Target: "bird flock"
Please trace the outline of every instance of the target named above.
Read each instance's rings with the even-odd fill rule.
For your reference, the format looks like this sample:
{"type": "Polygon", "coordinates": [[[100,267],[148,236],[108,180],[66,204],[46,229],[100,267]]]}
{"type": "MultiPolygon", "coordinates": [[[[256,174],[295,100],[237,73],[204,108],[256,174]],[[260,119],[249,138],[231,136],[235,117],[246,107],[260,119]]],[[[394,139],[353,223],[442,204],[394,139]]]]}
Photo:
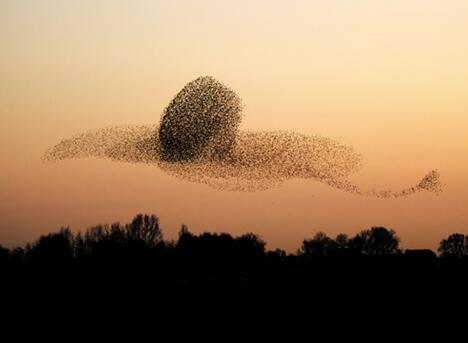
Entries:
{"type": "Polygon", "coordinates": [[[402,190],[364,190],[347,179],[359,170],[362,164],[361,156],[354,148],[342,144],[330,138],[287,131],[248,131],[240,129],[243,105],[239,96],[229,88],[210,76],[202,76],[186,84],[183,88],[170,102],[163,112],[159,125],[131,125],[91,130],[63,140],[46,152],[43,158],[47,161],[56,161],[73,158],[95,157],[135,163],[144,163],[158,166],[167,173],[186,180],[205,184],[218,190],[251,191],[265,190],[291,179],[311,179],[319,181],[335,188],[356,194],[384,198],[402,197],[424,190],[438,194],[442,191],[439,173],[433,169],[416,184],[402,190]]]}

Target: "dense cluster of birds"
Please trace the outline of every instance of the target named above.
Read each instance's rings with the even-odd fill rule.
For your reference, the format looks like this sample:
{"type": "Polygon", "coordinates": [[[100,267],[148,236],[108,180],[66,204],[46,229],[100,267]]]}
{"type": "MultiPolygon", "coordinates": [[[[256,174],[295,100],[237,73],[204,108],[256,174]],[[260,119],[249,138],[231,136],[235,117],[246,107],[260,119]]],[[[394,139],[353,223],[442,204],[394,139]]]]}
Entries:
{"type": "Polygon", "coordinates": [[[160,147],[161,156],[163,160],[173,162],[193,161],[209,151],[212,159],[224,160],[233,151],[241,117],[242,105],[241,100],[236,93],[211,77],[200,77],[189,83],[177,94],[164,111],[159,128],[159,135],[155,137],[160,147]]]}
{"type": "Polygon", "coordinates": [[[163,112],[160,125],[128,126],[98,129],[86,132],[60,142],[45,154],[45,160],[56,161],[71,158],[93,157],[108,158],[118,161],[137,163],[155,164],[168,173],[187,180],[206,184],[217,189],[226,190],[253,191],[267,189],[292,178],[314,179],[336,188],[357,194],[386,198],[406,196],[425,189],[438,194],[441,190],[438,171],[431,171],[416,185],[400,191],[384,190],[364,190],[348,181],[348,177],[361,168],[361,156],[351,147],[343,145],[330,138],[306,135],[287,131],[245,131],[239,129],[242,117],[242,101],[234,91],[209,76],[204,76],[191,81],[176,95],[163,112]]]}

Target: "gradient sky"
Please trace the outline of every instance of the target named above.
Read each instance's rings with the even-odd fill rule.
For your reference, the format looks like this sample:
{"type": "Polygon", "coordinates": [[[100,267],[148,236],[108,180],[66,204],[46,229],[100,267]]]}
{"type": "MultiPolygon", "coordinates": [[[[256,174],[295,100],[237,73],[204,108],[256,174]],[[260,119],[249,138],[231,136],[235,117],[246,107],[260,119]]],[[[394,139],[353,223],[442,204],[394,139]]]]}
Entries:
{"type": "Polygon", "coordinates": [[[8,246],[22,244],[66,224],[78,231],[97,223],[130,220],[134,214],[141,212],[158,214],[167,239],[176,237],[181,223],[186,223],[195,233],[204,230],[225,231],[235,234],[251,231],[260,234],[272,248],[280,247],[294,252],[302,240],[321,230],[332,236],[342,231],[351,235],[370,226],[381,225],[394,229],[402,239],[403,247],[436,247],[440,239],[452,232],[468,232],[468,0],[359,0],[219,1],[27,0],[0,0],[0,243],[8,246]],[[40,161],[44,151],[62,139],[92,128],[125,124],[145,124],[158,122],[163,109],[184,84],[201,75],[211,75],[230,86],[243,98],[245,106],[242,129],[284,129],[327,136],[354,147],[363,154],[364,166],[351,180],[365,188],[403,188],[413,184],[433,168],[441,173],[445,191],[439,198],[425,192],[403,199],[386,200],[361,197],[330,188],[313,180],[293,180],[271,190],[253,193],[223,192],[166,175],[156,167],[90,159],[47,164],[40,161]]]}

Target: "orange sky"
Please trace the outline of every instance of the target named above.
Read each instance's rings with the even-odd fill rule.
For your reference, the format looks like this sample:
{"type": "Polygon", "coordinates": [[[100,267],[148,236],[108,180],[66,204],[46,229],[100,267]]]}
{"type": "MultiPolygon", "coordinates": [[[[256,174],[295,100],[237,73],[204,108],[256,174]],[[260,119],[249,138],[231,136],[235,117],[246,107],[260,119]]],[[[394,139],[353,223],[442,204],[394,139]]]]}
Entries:
{"type": "Polygon", "coordinates": [[[2,0],[0,4],[0,195],[0,243],[6,245],[22,244],[65,224],[78,231],[99,222],[126,221],[140,211],[159,215],[167,238],[175,238],[181,223],[186,223],[195,233],[202,230],[227,231],[234,234],[251,231],[261,234],[272,248],[279,247],[292,251],[299,247],[301,239],[321,230],[331,235],[341,232],[351,234],[374,225],[383,225],[396,230],[406,247],[436,247],[439,240],[451,232],[468,232],[468,34],[468,2],[464,0],[404,0],[229,1],[100,1],[2,0]],[[153,167],[91,159],[45,164],[39,159],[45,150],[62,139],[91,128],[124,124],[149,124],[158,122],[163,109],[184,84],[200,75],[211,75],[235,89],[245,103],[243,129],[287,129],[309,134],[322,134],[354,147],[363,154],[364,166],[351,180],[365,188],[402,188],[413,184],[431,169],[438,169],[446,186],[439,198],[425,192],[399,200],[372,199],[344,193],[311,180],[294,180],[271,190],[254,193],[222,192],[174,178],[153,167]]]}

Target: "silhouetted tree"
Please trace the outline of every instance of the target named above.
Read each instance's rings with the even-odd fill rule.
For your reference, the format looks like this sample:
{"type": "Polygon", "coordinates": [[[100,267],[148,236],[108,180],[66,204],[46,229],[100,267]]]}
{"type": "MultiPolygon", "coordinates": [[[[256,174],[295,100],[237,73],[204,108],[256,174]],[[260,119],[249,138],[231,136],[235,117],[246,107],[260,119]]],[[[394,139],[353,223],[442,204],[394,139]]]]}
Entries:
{"type": "Polygon", "coordinates": [[[282,261],[283,261],[286,259],[287,255],[286,251],[285,251],[281,249],[276,249],[272,251],[268,251],[266,254],[268,258],[269,259],[277,262],[282,261]]]}
{"type": "Polygon", "coordinates": [[[126,226],[127,236],[130,241],[140,241],[145,243],[148,247],[153,247],[163,242],[163,236],[159,226],[159,220],[157,216],[153,215],[148,215],[138,214],[132,221],[131,223],[126,226]]]}
{"type": "Polygon", "coordinates": [[[176,245],[176,249],[180,251],[184,251],[184,254],[186,254],[192,249],[193,249],[194,242],[197,238],[190,232],[188,227],[184,224],[183,223],[179,232],[179,237],[176,245]]]}
{"type": "Polygon", "coordinates": [[[10,250],[0,245],[0,266],[5,265],[9,262],[10,256],[10,250]]]}
{"type": "Polygon", "coordinates": [[[91,250],[95,244],[105,239],[107,235],[106,230],[104,225],[99,224],[90,228],[85,232],[84,237],[84,242],[86,246],[87,249],[91,250]]]}
{"type": "Polygon", "coordinates": [[[85,256],[88,253],[85,242],[81,233],[81,231],[74,236],[73,241],[73,255],[78,258],[85,256]]]}
{"type": "Polygon", "coordinates": [[[24,260],[26,252],[24,248],[20,247],[14,247],[10,252],[10,258],[11,262],[18,264],[22,263],[24,260]]]}
{"type": "Polygon", "coordinates": [[[45,236],[41,236],[38,241],[27,249],[26,254],[29,261],[42,264],[59,264],[69,262],[73,259],[72,234],[69,228],[63,228],[57,233],[52,233],[45,236]]]}
{"type": "Polygon", "coordinates": [[[101,224],[91,227],[85,232],[83,237],[76,235],[74,245],[74,251],[78,252],[78,256],[84,257],[85,256],[97,256],[109,253],[108,245],[107,243],[110,231],[108,225],[102,225],[101,224]]]}
{"type": "Polygon", "coordinates": [[[349,248],[349,239],[348,235],[341,233],[343,234],[338,234],[335,239],[336,244],[337,248],[342,250],[345,249],[349,248]]]}
{"type": "Polygon", "coordinates": [[[300,254],[310,257],[313,256],[330,256],[336,251],[337,247],[337,243],[332,239],[328,237],[325,233],[321,232],[317,232],[313,238],[308,240],[304,240],[301,247],[300,254]]]}
{"type": "Polygon", "coordinates": [[[265,248],[266,244],[259,236],[252,233],[248,233],[235,238],[235,253],[237,257],[244,263],[254,263],[260,261],[265,255],[265,248]]]}
{"type": "Polygon", "coordinates": [[[197,252],[207,257],[212,258],[216,256],[223,259],[232,254],[234,246],[234,240],[230,234],[224,233],[213,233],[205,232],[198,236],[196,241],[197,245],[197,252]]]}
{"type": "Polygon", "coordinates": [[[440,243],[438,250],[442,257],[462,257],[468,255],[468,237],[460,233],[456,233],[450,235],[447,239],[443,239],[440,243]]]}
{"type": "Polygon", "coordinates": [[[399,246],[400,239],[393,230],[389,230],[383,227],[372,227],[371,229],[362,231],[352,238],[350,242],[350,246],[365,255],[382,255],[400,253],[399,246]]]}
{"type": "Polygon", "coordinates": [[[191,234],[187,225],[182,223],[181,228],[179,232],[179,238],[184,235],[187,234],[191,234]]]}
{"type": "MultiPolygon", "coordinates": [[[[261,292],[269,287],[277,292],[304,292],[330,290],[336,285],[355,285],[357,289],[379,288],[383,285],[415,285],[418,291],[425,285],[457,285],[466,278],[466,283],[459,289],[464,289],[468,283],[466,273],[468,258],[439,258],[430,250],[409,250],[395,258],[377,258],[373,256],[399,253],[399,239],[394,231],[381,227],[374,227],[360,232],[351,239],[345,234],[339,234],[333,239],[320,231],[310,239],[304,240],[298,254],[288,254],[282,250],[266,251],[266,244],[260,236],[250,233],[235,237],[227,233],[192,233],[186,225],[181,226],[178,239],[173,242],[164,241],[158,218],[153,215],[138,214],[128,225],[119,223],[96,225],[81,233],[74,234],[66,227],[57,232],[42,236],[35,242],[23,248],[7,249],[0,246],[0,277],[14,285],[29,285],[39,280],[51,283],[49,289],[60,287],[65,290],[75,287],[79,292],[83,289],[104,290],[103,294],[114,288],[124,290],[123,284],[128,283],[132,292],[121,292],[147,300],[145,289],[160,291],[181,290],[180,294],[198,296],[202,290],[219,291],[223,294],[232,294],[233,287],[261,292]]],[[[468,256],[468,236],[458,233],[441,240],[439,251],[442,256],[468,256]]]]}

